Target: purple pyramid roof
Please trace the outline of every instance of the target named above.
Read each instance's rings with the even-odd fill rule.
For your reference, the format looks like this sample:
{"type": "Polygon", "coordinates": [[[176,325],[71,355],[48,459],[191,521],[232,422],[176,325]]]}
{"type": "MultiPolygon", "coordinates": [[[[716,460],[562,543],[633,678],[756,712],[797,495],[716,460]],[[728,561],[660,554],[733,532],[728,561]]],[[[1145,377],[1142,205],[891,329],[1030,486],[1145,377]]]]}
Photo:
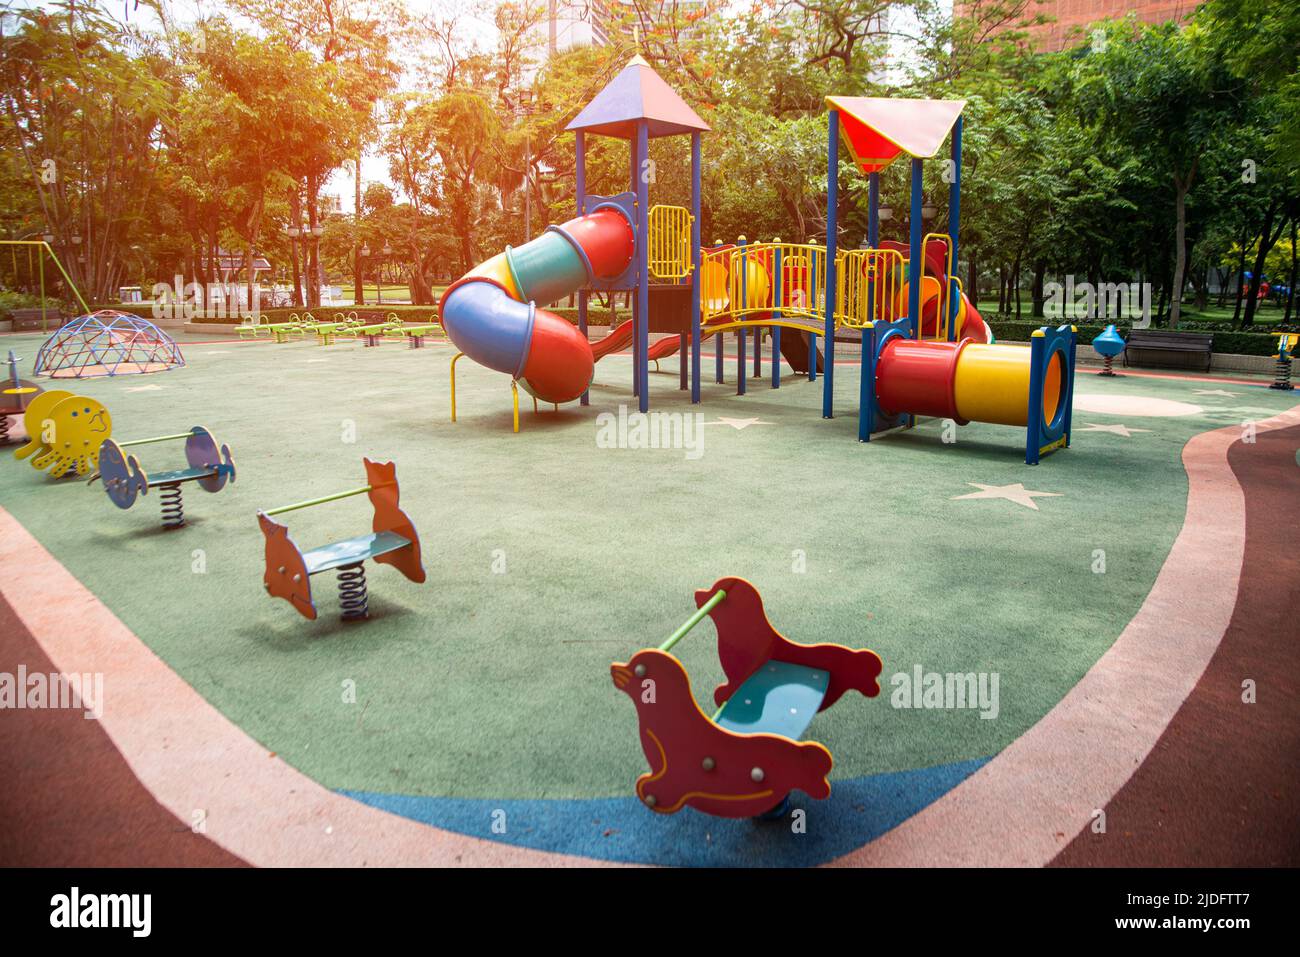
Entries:
{"type": "Polygon", "coordinates": [[[636,121],[647,120],[649,137],[710,131],[709,127],[652,68],[639,54],[592,100],[566,128],[573,131],[579,130],[628,139],[635,137],[636,121]]]}

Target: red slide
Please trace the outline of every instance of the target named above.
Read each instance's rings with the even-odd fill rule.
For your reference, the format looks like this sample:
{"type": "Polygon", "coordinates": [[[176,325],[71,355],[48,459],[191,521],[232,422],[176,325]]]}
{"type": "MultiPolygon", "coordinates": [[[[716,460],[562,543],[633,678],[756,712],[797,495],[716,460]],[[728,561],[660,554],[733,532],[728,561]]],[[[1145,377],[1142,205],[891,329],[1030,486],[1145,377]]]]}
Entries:
{"type": "Polygon", "coordinates": [[[634,324],[632,321],[626,321],[604,337],[591,344],[591,348],[594,360],[598,361],[610,353],[623,349],[631,343],[634,324]]]}

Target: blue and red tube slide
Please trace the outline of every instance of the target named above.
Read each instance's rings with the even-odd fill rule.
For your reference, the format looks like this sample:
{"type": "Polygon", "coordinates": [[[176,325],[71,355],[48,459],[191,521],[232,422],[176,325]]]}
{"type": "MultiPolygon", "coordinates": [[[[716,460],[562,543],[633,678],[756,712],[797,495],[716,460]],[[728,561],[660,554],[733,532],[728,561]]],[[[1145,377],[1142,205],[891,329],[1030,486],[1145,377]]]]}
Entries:
{"type": "Polygon", "coordinates": [[[528,392],[540,400],[555,403],[574,401],[588,389],[594,373],[594,356],[588,339],[571,323],[542,308],[597,279],[612,279],[620,275],[634,258],[634,229],[620,208],[609,205],[557,226],[552,224],[540,236],[517,248],[508,248],[470,271],[445,291],[439,306],[442,326],[455,347],[478,363],[521,381],[528,392]]]}

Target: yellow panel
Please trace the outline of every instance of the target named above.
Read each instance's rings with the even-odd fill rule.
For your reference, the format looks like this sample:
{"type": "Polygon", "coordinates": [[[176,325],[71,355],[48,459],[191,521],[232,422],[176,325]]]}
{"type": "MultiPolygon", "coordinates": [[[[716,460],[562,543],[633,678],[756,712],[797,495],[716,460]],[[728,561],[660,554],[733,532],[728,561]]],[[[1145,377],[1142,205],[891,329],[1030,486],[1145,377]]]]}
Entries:
{"type": "Polygon", "coordinates": [[[504,287],[508,294],[517,301],[524,301],[513,280],[506,258],[506,254],[502,252],[486,260],[469,271],[465,277],[479,277],[494,280],[504,287]]]}
{"type": "Polygon", "coordinates": [[[970,343],[960,352],[955,375],[955,395],[958,414],[966,420],[1024,427],[1027,423],[1031,360],[1031,349],[1027,346],[970,343]]]}
{"type": "Polygon", "coordinates": [[[690,275],[692,269],[691,258],[691,229],[693,218],[686,208],[677,206],[655,205],[648,210],[648,264],[651,275],[660,279],[677,280],[690,275]]]}
{"type": "Polygon", "coordinates": [[[727,286],[727,269],[725,264],[716,258],[710,258],[702,262],[701,271],[701,289],[702,311],[706,319],[710,316],[727,311],[730,303],[727,286]]]}

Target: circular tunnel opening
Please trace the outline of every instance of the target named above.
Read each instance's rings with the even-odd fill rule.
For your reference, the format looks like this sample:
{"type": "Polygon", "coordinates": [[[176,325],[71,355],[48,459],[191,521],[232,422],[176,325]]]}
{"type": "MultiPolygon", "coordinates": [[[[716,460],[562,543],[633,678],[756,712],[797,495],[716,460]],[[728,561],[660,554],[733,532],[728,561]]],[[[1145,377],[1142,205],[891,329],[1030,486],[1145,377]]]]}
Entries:
{"type": "Polygon", "coordinates": [[[1044,371],[1042,394],[1042,420],[1047,431],[1054,434],[1060,427],[1058,419],[1063,412],[1065,404],[1067,383],[1065,372],[1065,358],[1063,350],[1057,349],[1051,353],[1044,371]]]}

